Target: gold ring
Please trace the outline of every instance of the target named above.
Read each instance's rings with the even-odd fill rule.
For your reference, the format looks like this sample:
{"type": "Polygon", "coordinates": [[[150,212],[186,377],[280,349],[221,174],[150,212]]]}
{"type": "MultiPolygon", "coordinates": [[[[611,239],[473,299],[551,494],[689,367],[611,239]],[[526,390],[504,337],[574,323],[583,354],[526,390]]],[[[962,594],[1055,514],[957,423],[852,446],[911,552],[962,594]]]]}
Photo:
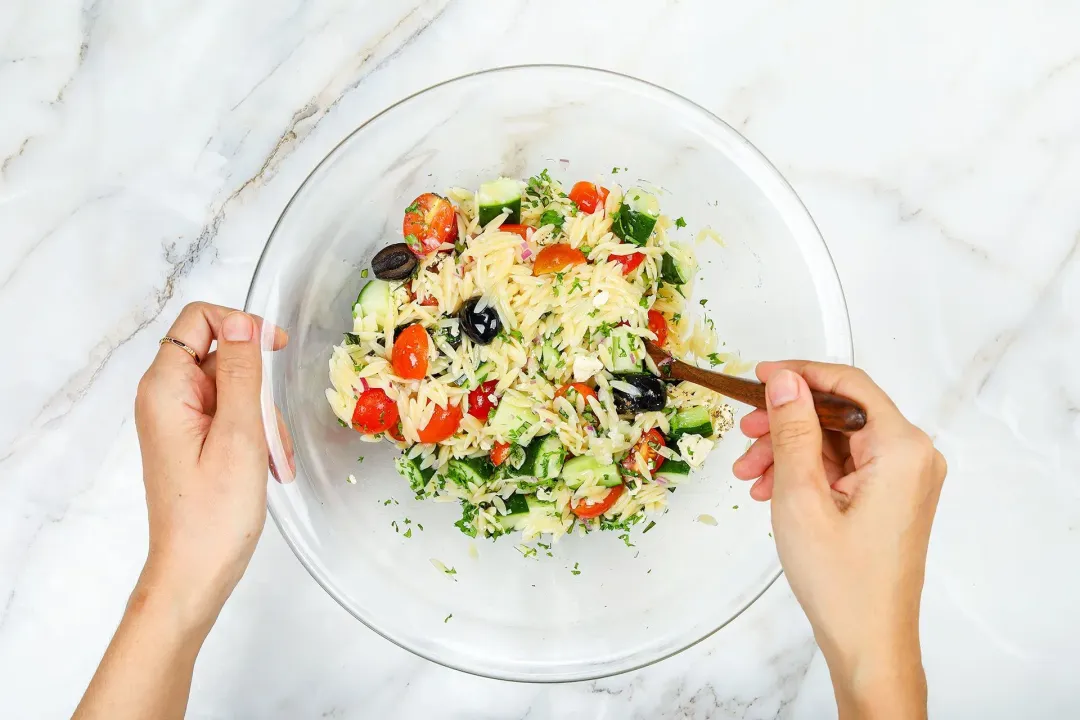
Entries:
{"type": "Polygon", "coordinates": [[[193,358],[197,365],[201,365],[201,359],[196,351],[183,342],[170,336],[165,336],[159,341],[159,345],[169,343],[183,350],[193,358]]]}

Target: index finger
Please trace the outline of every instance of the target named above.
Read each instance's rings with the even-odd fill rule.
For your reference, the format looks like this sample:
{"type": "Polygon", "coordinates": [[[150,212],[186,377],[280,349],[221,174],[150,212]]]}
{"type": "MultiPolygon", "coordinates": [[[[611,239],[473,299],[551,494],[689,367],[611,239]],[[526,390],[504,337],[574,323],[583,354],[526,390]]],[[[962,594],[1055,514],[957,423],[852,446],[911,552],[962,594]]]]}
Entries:
{"type": "Polygon", "coordinates": [[[784,369],[793,371],[804,377],[811,389],[828,392],[851,400],[861,405],[866,412],[868,426],[872,423],[880,424],[903,418],[898,409],[889,396],[861,369],[846,365],[799,360],[760,362],[756,368],[756,373],[760,381],[765,382],[778,371],[784,369]]]}
{"type": "MultiPolygon", "coordinates": [[[[209,354],[212,342],[219,336],[224,318],[237,310],[227,307],[201,302],[192,302],[185,306],[167,333],[168,336],[180,341],[196,352],[201,360],[205,360],[209,354]]],[[[192,361],[181,349],[169,345],[161,345],[152,366],[174,366],[192,361]]],[[[265,323],[261,317],[252,315],[259,333],[263,336],[265,324],[267,329],[273,328],[273,336],[270,342],[272,350],[279,350],[288,343],[288,334],[280,328],[265,323]]]]}

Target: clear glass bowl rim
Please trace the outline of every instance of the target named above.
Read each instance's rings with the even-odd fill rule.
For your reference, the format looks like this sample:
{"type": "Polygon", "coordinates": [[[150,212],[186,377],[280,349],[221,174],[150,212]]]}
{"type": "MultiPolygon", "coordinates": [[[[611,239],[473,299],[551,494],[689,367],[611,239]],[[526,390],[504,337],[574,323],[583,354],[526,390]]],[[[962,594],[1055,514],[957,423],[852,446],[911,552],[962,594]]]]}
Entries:
{"type": "MultiPolygon", "coordinates": [[[[619,82],[643,86],[648,90],[665,96],[689,110],[701,113],[742,144],[789,194],[792,209],[801,211],[819,239],[839,289],[848,341],[848,355],[854,363],[854,348],[846,297],[835,263],[819,228],[803,202],[789,182],[763,153],[732,126],[703,106],[663,86],[626,74],[606,69],[570,64],[552,64],[538,63],[503,66],[476,71],[438,82],[398,100],[367,119],[346,135],[314,166],[292,195],[276,221],[255,267],[244,305],[245,311],[250,311],[256,281],[280,226],[295,201],[324,165],[350,140],[374,121],[432,90],[464,81],[490,75],[510,74],[519,71],[550,71],[605,75],[619,82]]],[[[542,684],[589,681],[636,671],[670,658],[709,638],[739,617],[771,587],[784,571],[778,569],[746,603],[727,619],[700,637],[659,656],[617,669],[569,676],[538,676],[515,673],[485,673],[466,667],[460,667],[449,661],[417,648],[406,640],[388,634],[350,607],[339,594],[330,578],[324,577],[297,542],[285,531],[274,507],[272,496],[267,496],[268,511],[289,547],[312,577],[341,607],[375,633],[399,647],[427,660],[454,670],[491,679],[542,684]]]]}

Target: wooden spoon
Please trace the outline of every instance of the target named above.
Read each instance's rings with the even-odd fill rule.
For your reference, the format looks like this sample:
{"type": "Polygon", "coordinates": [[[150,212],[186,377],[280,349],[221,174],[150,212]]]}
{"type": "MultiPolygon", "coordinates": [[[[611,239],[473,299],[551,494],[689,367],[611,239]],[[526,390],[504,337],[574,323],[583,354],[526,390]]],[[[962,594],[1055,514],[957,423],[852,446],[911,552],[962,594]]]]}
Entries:
{"type": "MultiPolygon", "coordinates": [[[[651,342],[645,341],[646,349],[660,371],[662,377],[688,381],[708,388],[735,400],[762,409],[766,408],[765,385],[759,382],[700,368],[676,359],[664,350],[651,342]]],[[[817,416],[823,429],[847,432],[859,431],[866,423],[866,414],[863,408],[848,399],[829,393],[811,390],[817,416]]]]}

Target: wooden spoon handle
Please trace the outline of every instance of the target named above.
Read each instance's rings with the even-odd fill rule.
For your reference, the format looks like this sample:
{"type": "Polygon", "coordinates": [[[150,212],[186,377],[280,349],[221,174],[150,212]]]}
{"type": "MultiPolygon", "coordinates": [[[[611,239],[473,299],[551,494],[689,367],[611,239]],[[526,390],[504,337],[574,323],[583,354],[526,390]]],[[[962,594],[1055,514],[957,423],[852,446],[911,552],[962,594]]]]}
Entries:
{"type": "MultiPolygon", "coordinates": [[[[765,384],[756,381],[706,370],[676,360],[670,366],[670,375],[679,379],[686,380],[709,388],[726,396],[757,408],[766,409],[765,384]]],[[[815,409],[823,429],[847,432],[855,432],[866,425],[866,414],[862,408],[851,400],[826,392],[812,391],[815,409]]]]}

